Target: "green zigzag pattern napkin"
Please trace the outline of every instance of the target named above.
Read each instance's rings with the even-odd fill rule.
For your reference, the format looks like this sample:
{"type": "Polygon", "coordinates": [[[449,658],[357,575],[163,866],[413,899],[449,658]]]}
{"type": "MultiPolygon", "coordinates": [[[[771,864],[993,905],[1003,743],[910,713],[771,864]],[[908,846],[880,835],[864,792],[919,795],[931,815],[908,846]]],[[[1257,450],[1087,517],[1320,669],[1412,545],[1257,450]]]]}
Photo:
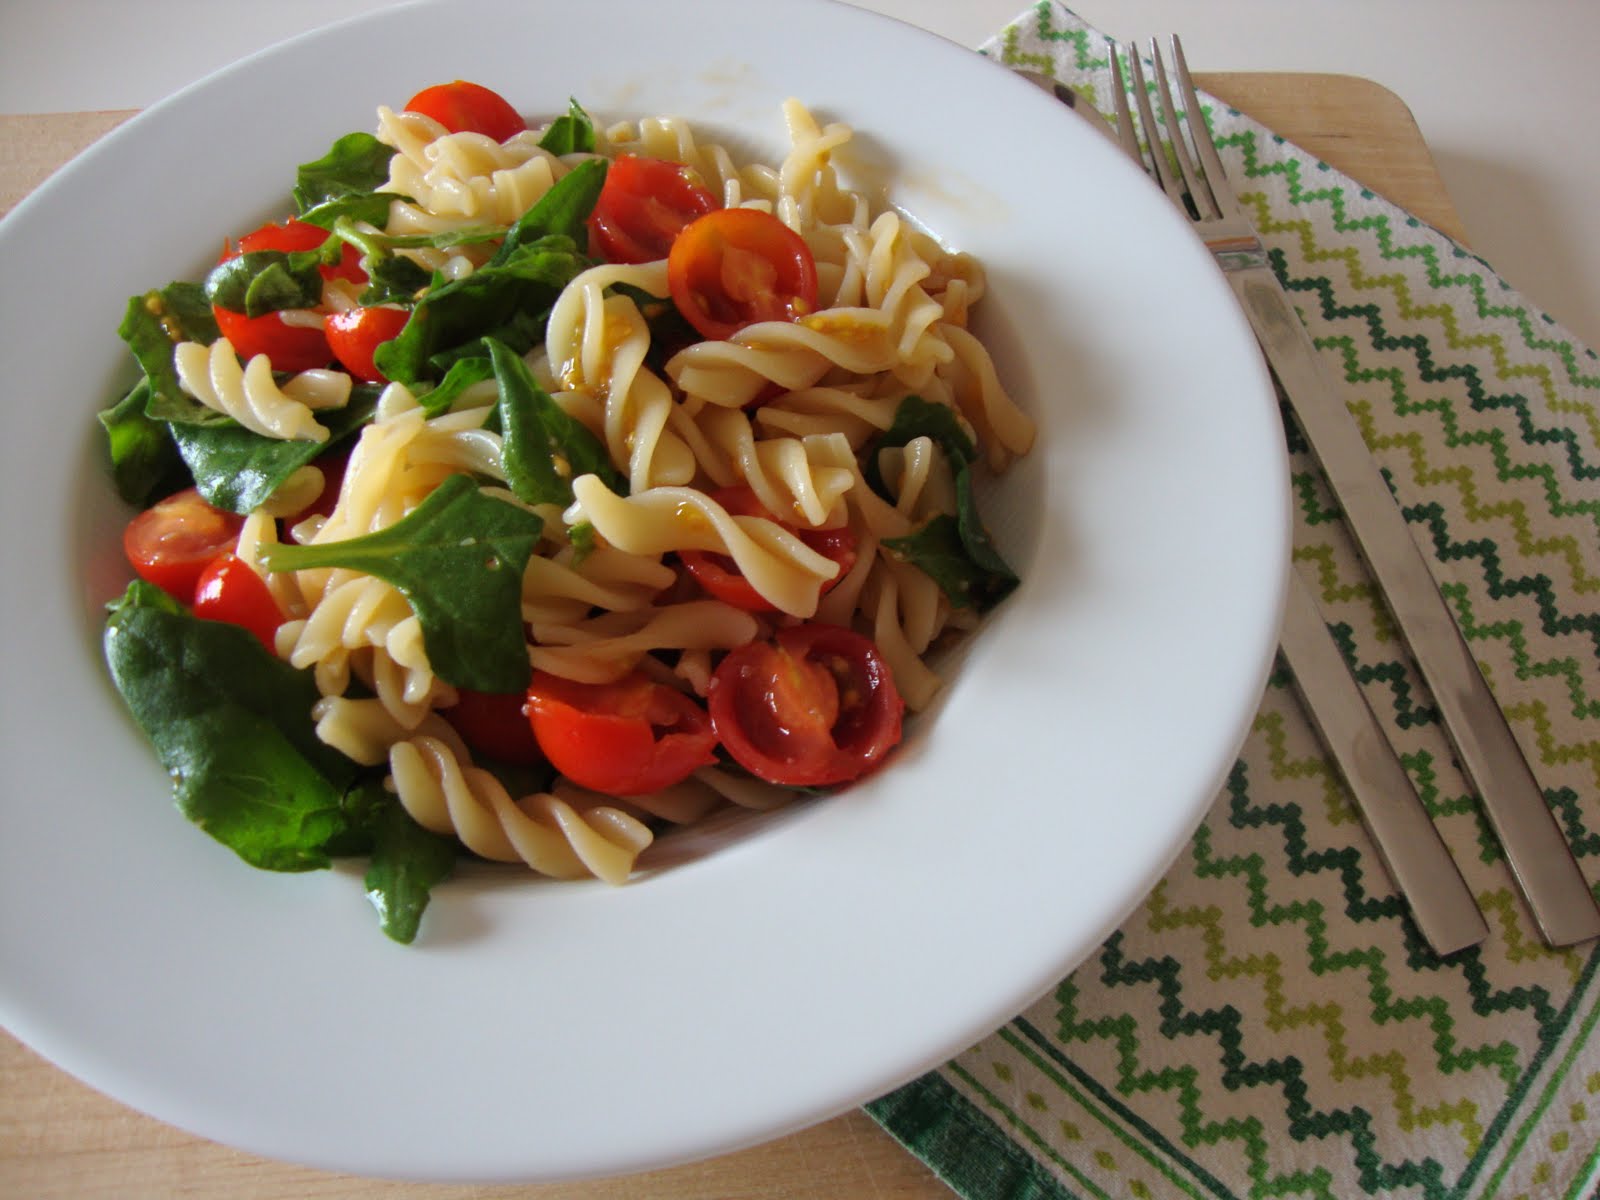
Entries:
{"type": "MultiPolygon", "coordinates": [[[[1273,676],[1233,773],[1191,844],[1143,905],[1088,961],[1018,1018],[936,1071],[868,1106],[874,1118],[972,1200],[1068,1197],[1544,1198],[1590,1196],[1600,1164],[1600,985],[1596,944],[1557,952],[1542,946],[1473,796],[1451,757],[1430,697],[1408,664],[1305,445],[1289,431],[1296,510],[1295,557],[1487,916],[1492,932],[1485,944],[1440,961],[1418,936],[1281,669],[1273,676]]],[[[1391,485],[1590,880],[1600,867],[1600,361],[1468,252],[1243,115],[1214,102],[1208,109],[1226,167],[1391,485]]],[[[1111,110],[1106,39],[1062,7],[1040,3],[981,49],[1002,62],[1051,74],[1103,113],[1111,110]]]]}

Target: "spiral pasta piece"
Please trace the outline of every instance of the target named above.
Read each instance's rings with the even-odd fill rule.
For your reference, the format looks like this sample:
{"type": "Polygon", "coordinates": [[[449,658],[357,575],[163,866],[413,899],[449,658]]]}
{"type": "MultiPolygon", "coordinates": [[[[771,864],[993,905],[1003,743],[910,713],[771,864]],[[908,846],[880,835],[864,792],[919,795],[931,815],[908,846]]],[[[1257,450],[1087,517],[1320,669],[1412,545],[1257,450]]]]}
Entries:
{"type": "Polygon", "coordinates": [[[174,350],[174,364],[181,388],[210,409],[230,417],[254,433],[273,439],[325,442],[331,434],[314,419],[313,411],[343,407],[349,400],[352,382],[350,376],[340,371],[310,370],[298,373],[280,387],[274,379],[269,357],[258,354],[242,365],[230,341],[223,336],[209,346],[194,342],[179,343],[174,350]]]}
{"type": "Polygon", "coordinates": [[[563,880],[591,875],[613,884],[625,883],[639,854],[653,841],[653,834],[645,823],[613,806],[601,805],[582,810],[550,793],[536,793],[515,800],[493,774],[477,766],[440,738],[424,735],[395,743],[389,751],[390,784],[403,807],[421,826],[439,834],[456,836],[470,851],[495,862],[521,862],[542,874],[563,880]]]}
{"type": "Polygon", "coordinates": [[[609,544],[633,554],[657,555],[684,550],[701,550],[729,556],[754,589],[783,613],[806,618],[815,612],[822,583],[837,576],[839,565],[804,544],[793,534],[766,518],[734,516],[705,493],[690,488],[656,488],[624,498],[615,495],[596,476],[586,475],[574,480],[575,512],[586,518],[609,544]]]}

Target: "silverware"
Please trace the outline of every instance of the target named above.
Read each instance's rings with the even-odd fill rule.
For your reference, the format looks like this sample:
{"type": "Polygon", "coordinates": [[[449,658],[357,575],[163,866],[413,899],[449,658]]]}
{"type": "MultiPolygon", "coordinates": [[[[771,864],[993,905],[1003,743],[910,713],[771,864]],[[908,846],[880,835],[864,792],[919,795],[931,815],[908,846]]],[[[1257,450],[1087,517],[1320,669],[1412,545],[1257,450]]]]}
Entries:
{"type": "MultiPolygon", "coordinates": [[[[1177,170],[1157,148],[1146,168],[1190,218],[1228,278],[1341,507],[1358,546],[1437,705],[1460,764],[1475,790],[1542,936],[1550,945],[1568,945],[1600,936],[1600,908],[1470,650],[1460,632],[1353,417],[1322,371],[1314,345],[1271,269],[1264,248],[1233,195],[1205,122],[1178,38],[1171,39],[1176,74],[1191,121],[1181,121],[1157,44],[1151,43],[1154,82],[1177,170]],[[1180,132],[1187,123],[1195,155],[1180,132]]],[[[1111,48],[1119,141],[1141,164],[1145,163],[1129,108],[1118,52],[1111,48]]],[[[1139,56],[1128,57],[1138,115],[1152,148],[1162,142],[1139,56]]]]}

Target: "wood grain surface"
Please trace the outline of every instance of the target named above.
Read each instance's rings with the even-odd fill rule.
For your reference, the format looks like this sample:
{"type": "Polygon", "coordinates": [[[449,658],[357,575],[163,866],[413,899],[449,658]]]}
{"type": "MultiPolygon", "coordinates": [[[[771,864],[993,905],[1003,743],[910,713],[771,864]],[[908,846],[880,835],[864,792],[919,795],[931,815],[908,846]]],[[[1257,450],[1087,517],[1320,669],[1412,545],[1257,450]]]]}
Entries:
{"type": "MultiPolygon", "coordinates": [[[[290,1197],[348,1200],[479,1200],[516,1197],[520,1200],[685,1200],[706,1197],[763,1200],[813,1195],[838,1200],[936,1200],[952,1194],[932,1173],[859,1110],[741,1153],[646,1174],[574,1184],[493,1187],[394,1183],[338,1175],[254,1157],[189,1135],[110,1100],[57,1069],[5,1034],[0,1034],[0,1199],[73,1200],[168,1198],[267,1200],[290,1197]]],[[[1350,76],[1266,73],[1197,75],[1202,87],[1457,240],[1467,240],[1415,122],[1398,95],[1370,81],[1350,76]]],[[[0,116],[0,213],[6,212],[61,165],[131,115],[125,111],[0,116]]]]}

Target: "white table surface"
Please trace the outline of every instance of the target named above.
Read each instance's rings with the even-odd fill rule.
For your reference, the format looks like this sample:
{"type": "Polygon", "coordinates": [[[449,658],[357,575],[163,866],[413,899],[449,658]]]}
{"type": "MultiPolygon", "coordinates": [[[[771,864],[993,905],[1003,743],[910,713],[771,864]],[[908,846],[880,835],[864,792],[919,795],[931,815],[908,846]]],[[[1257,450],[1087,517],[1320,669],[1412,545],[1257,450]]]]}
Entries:
{"type": "MultiPolygon", "coordinates": [[[[1366,76],[1401,95],[1415,115],[1475,248],[1517,289],[1593,348],[1600,345],[1600,142],[1591,131],[1600,91],[1600,0],[1204,0],[1074,0],[1075,12],[1120,39],[1179,32],[1196,70],[1313,70],[1366,76]]],[[[138,108],[266,44],[338,19],[385,7],[396,0],[275,0],[269,5],[239,0],[0,0],[0,113],[138,108]]],[[[1024,9],[1026,0],[867,0],[862,6],[932,30],[961,44],[976,45],[1024,9]]]]}

